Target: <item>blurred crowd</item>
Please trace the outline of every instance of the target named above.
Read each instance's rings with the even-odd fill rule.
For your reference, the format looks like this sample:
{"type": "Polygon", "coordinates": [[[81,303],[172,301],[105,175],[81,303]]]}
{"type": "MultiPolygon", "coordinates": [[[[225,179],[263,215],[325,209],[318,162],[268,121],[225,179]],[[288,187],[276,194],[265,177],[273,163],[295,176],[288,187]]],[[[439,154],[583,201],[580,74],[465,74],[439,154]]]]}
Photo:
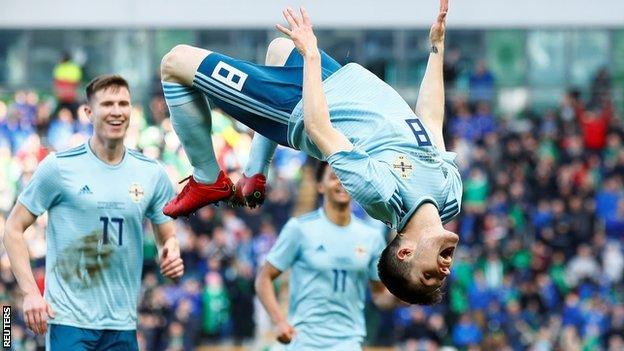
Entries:
{"type": "MultiPolygon", "coordinates": [[[[624,130],[612,104],[608,71],[600,71],[585,95],[572,88],[552,110],[528,111],[517,117],[495,114],[495,77],[481,61],[470,76],[468,93],[448,94],[446,134],[448,148],[455,151],[464,182],[463,213],[447,227],[461,235],[444,303],[430,307],[403,307],[381,312],[368,302],[366,313],[369,345],[395,346],[401,350],[434,350],[451,345],[460,350],[624,350],[624,130]]],[[[306,171],[312,162],[296,151],[279,147],[269,175],[270,188],[264,206],[256,210],[208,206],[189,218],[175,222],[187,273],[180,282],[165,281],[158,272],[157,250],[150,227],[146,226],[144,271],[139,306],[139,344],[143,350],[190,351],[195,345],[236,344],[262,350],[273,344],[270,322],[254,296],[253,277],[289,216],[314,207],[306,190],[306,171]]],[[[85,141],[93,130],[79,103],[63,101],[57,95],[41,96],[32,91],[19,91],[0,99],[0,232],[16,198],[39,163],[49,152],[66,149],[85,141]]],[[[162,162],[174,183],[190,174],[191,168],[170,123],[163,97],[156,84],[150,101],[143,104],[135,101],[126,145],[162,162]]],[[[252,132],[215,109],[213,113],[213,141],[221,166],[235,179],[246,162],[252,132]]],[[[33,350],[44,344],[25,329],[20,314],[21,302],[5,251],[0,258],[0,302],[13,306],[13,350],[33,350]]],[[[43,215],[26,233],[37,283],[44,289],[45,229],[46,219],[43,215]]],[[[287,280],[280,280],[280,298],[285,301],[287,280]]],[[[454,80],[454,67],[445,67],[447,79],[454,80]]]]}

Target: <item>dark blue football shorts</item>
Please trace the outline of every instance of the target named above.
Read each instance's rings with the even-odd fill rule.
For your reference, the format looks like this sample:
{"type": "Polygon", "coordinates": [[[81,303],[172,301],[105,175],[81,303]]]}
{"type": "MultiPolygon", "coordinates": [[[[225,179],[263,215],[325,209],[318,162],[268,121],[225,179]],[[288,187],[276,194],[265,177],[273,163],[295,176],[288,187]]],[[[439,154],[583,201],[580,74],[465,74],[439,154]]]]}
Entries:
{"type": "MultiPolygon", "coordinates": [[[[232,58],[219,53],[213,52],[206,57],[200,65],[195,75],[193,86],[209,96],[211,100],[215,105],[234,118],[268,138],[284,146],[289,146],[287,139],[288,125],[291,113],[302,97],[303,75],[303,58],[296,49],[293,49],[284,66],[266,66],[232,58]]],[[[321,50],[322,79],[324,80],[339,69],[341,65],[327,54],[321,50]]]]}
{"type": "Polygon", "coordinates": [[[48,331],[46,335],[46,351],[138,351],[138,346],[136,330],[102,330],[88,329],[56,324],[48,324],[48,331]]]}

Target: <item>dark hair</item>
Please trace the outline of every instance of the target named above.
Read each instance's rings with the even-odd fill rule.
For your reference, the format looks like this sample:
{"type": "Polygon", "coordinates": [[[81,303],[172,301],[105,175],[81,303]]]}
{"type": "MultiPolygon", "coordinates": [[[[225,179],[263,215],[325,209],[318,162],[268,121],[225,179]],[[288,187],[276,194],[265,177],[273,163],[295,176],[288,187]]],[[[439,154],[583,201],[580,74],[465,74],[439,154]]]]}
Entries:
{"type": "Polygon", "coordinates": [[[95,78],[89,82],[86,88],[86,93],[87,101],[90,102],[95,93],[98,91],[110,88],[117,89],[121,87],[124,87],[129,90],[129,86],[127,81],[119,75],[110,74],[108,75],[101,75],[95,78]]]}
{"type": "Polygon", "coordinates": [[[441,287],[433,289],[410,279],[411,268],[409,263],[400,261],[395,253],[400,249],[401,238],[398,234],[382,252],[378,265],[378,271],[380,279],[389,291],[398,298],[405,302],[412,304],[425,305],[432,305],[440,302],[443,296],[441,287]]]}
{"type": "Polygon", "coordinates": [[[71,60],[71,55],[68,51],[64,51],[61,56],[61,62],[66,62],[71,60]]]}
{"type": "Polygon", "coordinates": [[[316,182],[319,183],[322,181],[324,174],[325,170],[328,166],[328,163],[323,161],[320,161],[317,167],[316,172],[316,182]]]}
{"type": "Polygon", "coordinates": [[[581,98],[581,90],[575,87],[573,88],[568,89],[568,93],[573,99],[578,100],[581,98]]]}

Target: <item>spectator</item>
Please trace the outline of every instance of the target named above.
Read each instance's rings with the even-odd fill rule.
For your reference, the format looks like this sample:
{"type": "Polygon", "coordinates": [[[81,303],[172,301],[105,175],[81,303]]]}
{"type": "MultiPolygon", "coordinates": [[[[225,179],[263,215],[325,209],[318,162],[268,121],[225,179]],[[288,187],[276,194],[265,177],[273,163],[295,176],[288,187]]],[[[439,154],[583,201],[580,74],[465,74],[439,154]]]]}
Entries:
{"type": "Polygon", "coordinates": [[[559,343],[559,347],[563,350],[576,351],[580,351],[582,343],[576,329],[571,326],[566,326],[563,330],[559,343]]]}
{"type": "Polygon", "coordinates": [[[178,321],[174,321],[169,325],[167,339],[168,339],[167,346],[165,351],[184,351],[184,328],[182,324],[178,321]]]}
{"type": "Polygon", "coordinates": [[[406,343],[426,341],[428,339],[429,335],[427,328],[427,317],[425,313],[424,309],[418,306],[413,306],[408,309],[409,318],[405,326],[399,330],[399,341],[406,343]]]}
{"type": "Polygon", "coordinates": [[[622,245],[623,241],[612,241],[607,244],[602,257],[602,265],[605,277],[610,280],[611,283],[616,284],[621,283],[624,278],[624,257],[622,245]]]}
{"type": "Polygon", "coordinates": [[[254,277],[253,262],[240,260],[237,259],[234,263],[232,271],[227,281],[228,289],[228,296],[232,302],[230,305],[230,313],[232,324],[232,334],[233,340],[236,345],[241,345],[245,342],[250,340],[254,335],[254,277]]]}
{"type": "Polygon", "coordinates": [[[624,198],[620,198],[616,205],[615,211],[605,219],[605,231],[607,236],[613,240],[622,242],[622,239],[624,239],[624,198]]]}
{"type": "Polygon", "coordinates": [[[78,94],[77,90],[82,80],[82,70],[80,66],[71,60],[71,56],[67,51],[61,55],[59,63],[54,68],[53,74],[55,95],[58,101],[58,110],[65,108],[70,110],[75,119],[78,106],[78,94]]]}
{"type": "Polygon", "coordinates": [[[489,183],[487,175],[480,167],[474,167],[470,172],[469,176],[464,182],[464,193],[463,200],[467,210],[473,211],[477,213],[483,213],[487,202],[489,191],[489,183]]]}
{"type": "Polygon", "coordinates": [[[514,351],[519,350],[524,350],[526,346],[526,337],[530,331],[529,325],[524,320],[522,315],[520,303],[515,300],[511,300],[506,306],[507,317],[503,325],[503,329],[506,336],[514,351]]]}
{"type": "Polygon", "coordinates": [[[473,122],[473,117],[468,106],[464,101],[459,101],[455,108],[455,114],[449,123],[450,134],[454,137],[462,139],[471,142],[475,142],[480,136],[480,130],[478,125],[473,122]]]}
{"type": "Polygon", "coordinates": [[[612,109],[610,106],[605,106],[602,110],[591,110],[582,112],[578,118],[582,131],[584,145],[587,150],[598,153],[602,151],[606,146],[608,127],[612,117],[612,109]]]}
{"type": "Polygon", "coordinates": [[[229,318],[229,310],[230,302],[223,284],[223,280],[220,274],[216,272],[210,272],[206,275],[205,282],[205,287],[202,294],[203,308],[203,319],[202,330],[208,341],[212,342],[219,341],[224,335],[229,318]]]}
{"type": "Polygon", "coordinates": [[[47,137],[49,143],[55,151],[62,151],[68,149],[70,145],[69,143],[74,132],[74,125],[72,113],[68,108],[61,108],[58,113],[58,117],[50,125],[47,137]]]}
{"type": "Polygon", "coordinates": [[[477,345],[481,342],[483,337],[482,333],[480,329],[474,322],[470,314],[463,314],[460,318],[459,322],[456,326],[453,331],[453,343],[460,347],[468,347],[477,345]]]}
{"type": "Polygon", "coordinates": [[[489,103],[493,102],[495,93],[494,88],[495,80],[494,76],[488,68],[485,60],[479,60],[475,66],[473,73],[469,76],[469,81],[470,101],[473,102],[484,101],[489,103]]]}
{"type": "Polygon", "coordinates": [[[590,105],[594,105],[599,104],[602,100],[610,98],[611,91],[612,85],[612,80],[609,72],[608,67],[603,67],[599,69],[594,78],[591,85],[591,90],[590,105]]]}
{"type": "Polygon", "coordinates": [[[479,139],[485,139],[489,135],[495,133],[497,128],[496,124],[496,120],[494,116],[491,111],[490,104],[485,101],[479,101],[476,108],[476,112],[473,118],[474,123],[476,124],[479,131],[479,139]]]}
{"type": "Polygon", "coordinates": [[[585,244],[579,246],[576,256],[571,259],[566,272],[567,280],[571,287],[575,287],[579,285],[583,279],[588,279],[592,280],[597,279],[600,275],[600,267],[592,254],[591,247],[585,244]]]}
{"type": "Polygon", "coordinates": [[[474,274],[474,279],[472,283],[468,290],[468,297],[471,309],[479,311],[484,311],[487,307],[489,303],[492,299],[492,295],[483,274],[481,270],[477,270],[474,274]]]}
{"type": "Polygon", "coordinates": [[[461,72],[460,64],[461,56],[461,51],[458,47],[448,49],[444,62],[443,72],[445,88],[452,91],[455,87],[457,81],[461,72]]]}

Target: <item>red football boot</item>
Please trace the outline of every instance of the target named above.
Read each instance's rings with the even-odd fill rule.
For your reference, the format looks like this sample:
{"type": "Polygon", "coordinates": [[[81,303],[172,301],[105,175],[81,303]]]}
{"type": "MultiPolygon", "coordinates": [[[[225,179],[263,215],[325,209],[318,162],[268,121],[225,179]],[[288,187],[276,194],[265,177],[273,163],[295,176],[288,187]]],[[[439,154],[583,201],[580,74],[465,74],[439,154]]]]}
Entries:
{"type": "Polygon", "coordinates": [[[179,216],[187,216],[204,206],[221,201],[228,201],[233,194],[233,184],[223,171],[220,171],[217,180],[212,184],[203,184],[195,181],[192,175],[181,181],[182,182],[188,178],[188,182],[184,187],[180,193],[168,203],[163,209],[164,214],[175,219],[179,216]]]}
{"type": "Polygon", "coordinates": [[[243,173],[241,176],[235,187],[234,194],[229,201],[230,205],[239,207],[246,206],[253,208],[262,205],[265,197],[266,183],[266,177],[260,173],[247,178],[243,173]]]}

